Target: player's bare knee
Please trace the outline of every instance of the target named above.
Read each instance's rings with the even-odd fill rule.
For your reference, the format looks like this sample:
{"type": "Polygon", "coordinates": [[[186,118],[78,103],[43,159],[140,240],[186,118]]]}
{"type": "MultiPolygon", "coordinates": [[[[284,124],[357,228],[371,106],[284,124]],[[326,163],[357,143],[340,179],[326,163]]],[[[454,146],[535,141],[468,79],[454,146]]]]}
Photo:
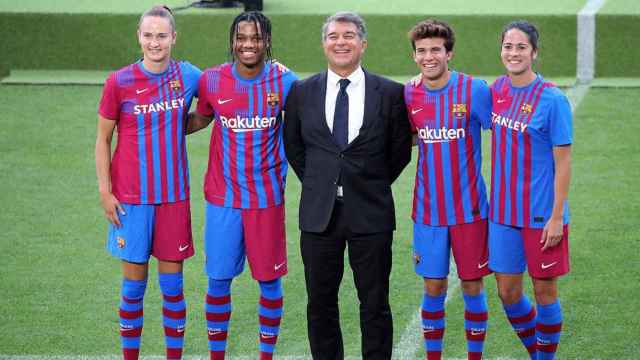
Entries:
{"type": "Polygon", "coordinates": [[[464,280],[461,282],[461,286],[464,294],[470,296],[476,296],[480,294],[482,292],[483,288],[483,284],[482,279],[476,279],[472,280],[464,280]]]}
{"type": "Polygon", "coordinates": [[[520,300],[523,295],[523,292],[521,284],[514,284],[508,283],[510,284],[498,284],[498,294],[503,304],[508,305],[514,304],[520,300]]]}
{"type": "Polygon", "coordinates": [[[446,294],[447,290],[447,279],[441,279],[425,278],[424,281],[425,289],[426,293],[430,296],[440,296],[446,294]]]}
{"type": "Polygon", "coordinates": [[[536,303],[541,305],[545,305],[553,303],[557,300],[558,295],[557,284],[556,278],[540,279],[534,278],[533,280],[534,296],[535,294],[536,303]]]}

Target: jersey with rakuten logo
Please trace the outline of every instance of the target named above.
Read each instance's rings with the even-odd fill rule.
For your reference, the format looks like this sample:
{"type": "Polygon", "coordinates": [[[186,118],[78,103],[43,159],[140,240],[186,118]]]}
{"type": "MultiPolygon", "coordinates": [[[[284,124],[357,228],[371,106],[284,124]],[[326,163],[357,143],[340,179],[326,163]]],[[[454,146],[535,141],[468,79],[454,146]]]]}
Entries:
{"type": "MultiPolygon", "coordinates": [[[[490,219],[494,222],[512,226],[532,228],[543,228],[550,216],[553,208],[555,170],[553,152],[554,147],[572,144],[572,116],[570,106],[566,97],[554,84],[546,82],[539,74],[532,83],[524,87],[514,87],[507,76],[500,77],[491,85],[492,105],[492,185],[490,199],[490,219]]],[[[568,203],[564,203],[563,220],[565,224],[569,221],[568,203]]]]}
{"type": "Polygon", "coordinates": [[[264,208],[282,204],[287,168],[282,138],[283,109],[286,97],[293,82],[296,78],[295,74],[282,66],[266,63],[263,72],[253,79],[244,79],[236,72],[235,64],[227,63],[204,71],[199,83],[200,95],[197,108],[198,114],[214,117],[210,146],[209,162],[205,180],[205,196],[208,202],[220,206],[239,208],[264,208]]]}
{"type": "Polygon", "coordinates": [[[416,86],[410,83],[405,85],[405,101],[413,130],[416,136],[419,152],[414,191],[413,218],[414,222],[434,226],[445,226],[472,222],[487,218],[488,209],[485,184],[481,174],[481,128],[488,128],[490,124],[490,94],[486,82],[451,70],[449,82],[442,89],[430,90],[423,84],[416,86]]]}

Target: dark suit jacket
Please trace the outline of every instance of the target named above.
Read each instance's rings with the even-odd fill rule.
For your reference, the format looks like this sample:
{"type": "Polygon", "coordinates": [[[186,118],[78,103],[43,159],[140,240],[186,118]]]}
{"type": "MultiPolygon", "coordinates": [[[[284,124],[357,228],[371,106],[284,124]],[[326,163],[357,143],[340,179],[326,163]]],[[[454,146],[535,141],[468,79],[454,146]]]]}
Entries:
{"type": "Polygon", "coordinates": [[[358,136],[342,152],[336,143],[326,121],[325,106],[327,75],[326,71],[293,84],[285,104],[284,139],[287,158],[302,184],[299,214],[299,227],[304,232],[321,232],[325,230],[329,222],[335,201],[338,178],[343,186],[345,213],[352,232],[365,234],[395,230],[395,213],[391,185],[410,160],[412,143],[409,123],[404,102],[402,85],[365,71],[365,101],[363,123],[358,136]]]}

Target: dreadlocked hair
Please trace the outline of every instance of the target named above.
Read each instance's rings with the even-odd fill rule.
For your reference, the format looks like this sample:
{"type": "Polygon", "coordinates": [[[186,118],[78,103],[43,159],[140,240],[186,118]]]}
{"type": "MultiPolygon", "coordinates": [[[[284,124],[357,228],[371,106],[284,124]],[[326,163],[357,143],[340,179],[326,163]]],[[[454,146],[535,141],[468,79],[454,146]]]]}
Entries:
{"type": "Polygon", "coordinates": [[[234,45],[234,41],[237,34],[239,23],[243,21],[255,23],[258,32],[261,36],[265,47],[266,57],[268,61],[272,61],[272,52],[271,54],[272,46],[271,23],[268,17],[267,17],[262,13],[258,11],[248,11],[240,14],[235,18],[230,28],[229,53],[230,58],[233,59],[234,45]]]}

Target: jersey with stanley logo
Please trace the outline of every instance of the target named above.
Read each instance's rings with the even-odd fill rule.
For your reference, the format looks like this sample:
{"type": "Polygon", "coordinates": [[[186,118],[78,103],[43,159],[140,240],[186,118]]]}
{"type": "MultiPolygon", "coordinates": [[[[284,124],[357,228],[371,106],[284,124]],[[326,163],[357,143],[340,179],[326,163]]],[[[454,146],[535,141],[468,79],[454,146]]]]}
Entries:
{"type": "Polygon", "coordinates": [[[481,174],[481,128],[490,128],[490,93],[486,82],[452,70],[448,82],[442,89],[430,90],[423,84],[414,85],[410,83],[405,84],[405,100],[413,131],[417,135],[418,159],[414,190],[413,211],[412,215],[414,222],[433,226],[445,226],[472,222],[487,218],[488,208],[485,183],[481,174]]]}
{"type": "Polygon", "coordinates": [[[199,86],[200,96],[197,107],[197,112],[202,115],[214,118],[210,144],[208,169],[205,178],[205,199],[214,205],[247,209],[264,208],[282,204],[287,168],[282,137],[283,108],[286,97],[293,82],[296,78],[295,74],[281,66],[270,63],[265,64],[263,72],[253,79],[244,79],[237,73],[235,64],[228,63],[205,70],[200,79],[199,86]]]}
{"type": "Polygon", "coordinates": [[[190,63],[171,60],[166,71],[157,75],[145,70],[141,60],[110,74],[105,83],[98,113],[104,118],[117,121],[117,143],[111,164],[112,193],[122,202],[133,204],[153,204],[177,202],[189,198],[189,178],[185,139],[185,128],[188,111],[193,98],[197,93],[197,86],[201,71],[190,63]]]}
{"type": "MultiPolygon", "coordinates": [[[[514,87],[509,77],[503,76],[497,79],[491,86],[493,108],[492,113],[492,179],[490,207],[490,219],[497,223],[513,226],[531,228],[542,228],[548,220],[553,209],[555,168],[554,164],[553,147],[572,144],[572,117],[570,105],[565,95],[553,84],[545,81],[539,74],[532,83],[524,87],[514,87]]],[[[565,224],[569,221],[568,203],[564,203],[563,220],[565,224]]]]}

